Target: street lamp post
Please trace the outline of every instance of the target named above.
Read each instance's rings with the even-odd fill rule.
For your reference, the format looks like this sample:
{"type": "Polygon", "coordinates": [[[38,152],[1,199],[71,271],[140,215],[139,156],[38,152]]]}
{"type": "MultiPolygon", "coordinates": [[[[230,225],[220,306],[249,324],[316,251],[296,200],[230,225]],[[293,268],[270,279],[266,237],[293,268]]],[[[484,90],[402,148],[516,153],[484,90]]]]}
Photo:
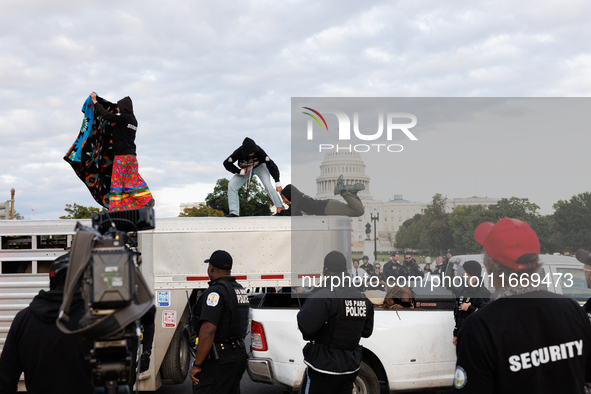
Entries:
{"type": "Polygon", "coordinates": [[[377,261],[377,223],[375,222],[379,221],[379,207],[377,208],[374,207],[370,212],[370,218],[373,222],[374,232],[374,261],[377,261]]]}

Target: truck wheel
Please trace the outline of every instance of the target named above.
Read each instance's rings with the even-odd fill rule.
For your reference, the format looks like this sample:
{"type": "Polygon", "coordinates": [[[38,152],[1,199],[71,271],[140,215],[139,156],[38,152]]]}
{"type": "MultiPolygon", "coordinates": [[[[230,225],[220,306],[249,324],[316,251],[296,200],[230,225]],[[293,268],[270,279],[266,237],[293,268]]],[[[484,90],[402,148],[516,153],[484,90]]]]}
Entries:
{"type": "Polygon", "coordinates": [[[362,361],[359,372],[354,383],[353,394],[380,394],[380,387],[378,379],[375,373],[369,365],[362,361]]]}
{"type": "Polygon", "coordinates": [[[172,384],[179,384],[184,383],[189,370],[190,358],[189,352],[190,340],[190,334],[187,325],[180,327],[178,327],[172,339],[162,364],[161,369],[162,380],[167,380],[172,382],[172,384]]]}

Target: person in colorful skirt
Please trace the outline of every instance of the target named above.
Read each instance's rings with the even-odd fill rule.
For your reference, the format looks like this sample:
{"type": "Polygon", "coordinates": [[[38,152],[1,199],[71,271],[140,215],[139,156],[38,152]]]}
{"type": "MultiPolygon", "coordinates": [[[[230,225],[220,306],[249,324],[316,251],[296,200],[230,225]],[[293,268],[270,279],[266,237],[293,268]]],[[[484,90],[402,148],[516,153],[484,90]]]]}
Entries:
{"type": "Polygon", "coordinates": [[[133,209],[149,206],[153,207],[155,202],[147,185],[139,173],[136,152],[135,138],[138,124],[133,111],[132,98],[125,97],[117,102],[117,114],[111,114],[98,102],[95,93],[91,93],[95,113],[100,116],[115,124],[113,136],[113,153],[114,157],[109,202],[109,211],[133,209]]]}

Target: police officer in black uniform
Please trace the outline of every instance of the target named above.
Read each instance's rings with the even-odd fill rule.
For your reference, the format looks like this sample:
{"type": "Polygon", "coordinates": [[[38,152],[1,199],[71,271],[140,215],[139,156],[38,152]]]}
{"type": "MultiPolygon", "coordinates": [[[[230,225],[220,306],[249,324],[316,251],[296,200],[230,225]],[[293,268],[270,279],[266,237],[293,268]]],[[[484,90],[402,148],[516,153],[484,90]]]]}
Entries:
{"type": "Polygon", "coordinates": [[[215,394],[240,393],[240,381],[246,367],[247,356],[244,341],[247,332],[249,309],[249,302],[247,294],[244,288],[236,282],[236,278],[231,276],[231,270],[233,262],[231,255],[227,251],[217,250],[204,262],[208,263],[209,287],[199,298],[196,310],[199,338],[194,364],[189,374],[194,383],[192,392],[202,394],[208,393],[215,394]]]}
{"type": "Polygon", "coordinates": [[[405,274],[407,278],[411,276],[417,277],[424,278],[424,273],[420,268],[409,252],[408,251],[405,255],[404,261],[402,265],[402,266],[406,272],[405,273],[405,274]]]}
{"type": "Polygon", "coordinates": [[[465,284],[455,302],[454,310],[455,326],[453,332],[452,344],[456,345],[457,339],[457,335],[464,321],[472,314],[490,302],[491,293],[484,285],[482,278],[482,266],[476,261],[470,260],[463,263],[463,273],[465,284]]]}
{"type": "Polygon", "coordinates": [[[408,271],[404,267],[404,266],[398,262],[399,256],[398,252],[391,252],[391,260],[385,263],[383,267],[383,272],[385,277],[388,278],[392,277],[390,285],[392,285],[396,279],[400,276],[408,277],[408,271]]]}
{"type": "MultiPolygon", "coordinates": [[[[312,295],[304,304],[297,316],[298,325],[304,339],[310,341],[303,349],[304,361],[307,365],[302,390],[304,394],[352,393],[353,383],[360,368],[362,353],[362,347],[358,344],[361,337],[369,337],[373,330],[374,313],[372,304],[358,289],[353,286],[344,285],[333,289],[323,288],[312,295]]],[[[324,276],[335,275],[342,279],[346,269],[346,257],[338,251],[332,251],[324,259],[324,276]]]]}

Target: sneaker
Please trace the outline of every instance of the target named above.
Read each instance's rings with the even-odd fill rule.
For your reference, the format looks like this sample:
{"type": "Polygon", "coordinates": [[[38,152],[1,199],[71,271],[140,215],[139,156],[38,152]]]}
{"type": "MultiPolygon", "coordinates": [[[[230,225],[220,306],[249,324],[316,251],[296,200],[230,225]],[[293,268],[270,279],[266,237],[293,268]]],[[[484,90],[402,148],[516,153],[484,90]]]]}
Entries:
{"type": "Polygon", "coordinates": [[[345,186],[345,188],[341,190],[341,195],[346,191],[356,195],[356,193],[365,189],[365,186],[361,183],[357,183],[353,185],[349,185],[345,186]]]}
{"type": "Polygon", "coordinates": [[[337,180],[336,183],[334,191],[334,195],[340,195],[341,191],[345,188],[343,180],[343,175],[340,175],[337,180]]]}
{"type": "Polygon", "coordinates": [[[361,183],[354,183],[356,184],[346,186],[347,191],[351,192],[352,193],[356,193],[365,189],[365,185],[361,183]]]}
{"type": "Polygon", "coordinates": [[[146,205],[146,207],[154,207],[155,205],[155,199],[153,198],[152,197],[146,205]]]}
{"type": "Polygon", "coordinates": [[[233,213],[229,213],[231,214],[226,215],[226,217],[239,217],[239,215],[233,213]]]}

